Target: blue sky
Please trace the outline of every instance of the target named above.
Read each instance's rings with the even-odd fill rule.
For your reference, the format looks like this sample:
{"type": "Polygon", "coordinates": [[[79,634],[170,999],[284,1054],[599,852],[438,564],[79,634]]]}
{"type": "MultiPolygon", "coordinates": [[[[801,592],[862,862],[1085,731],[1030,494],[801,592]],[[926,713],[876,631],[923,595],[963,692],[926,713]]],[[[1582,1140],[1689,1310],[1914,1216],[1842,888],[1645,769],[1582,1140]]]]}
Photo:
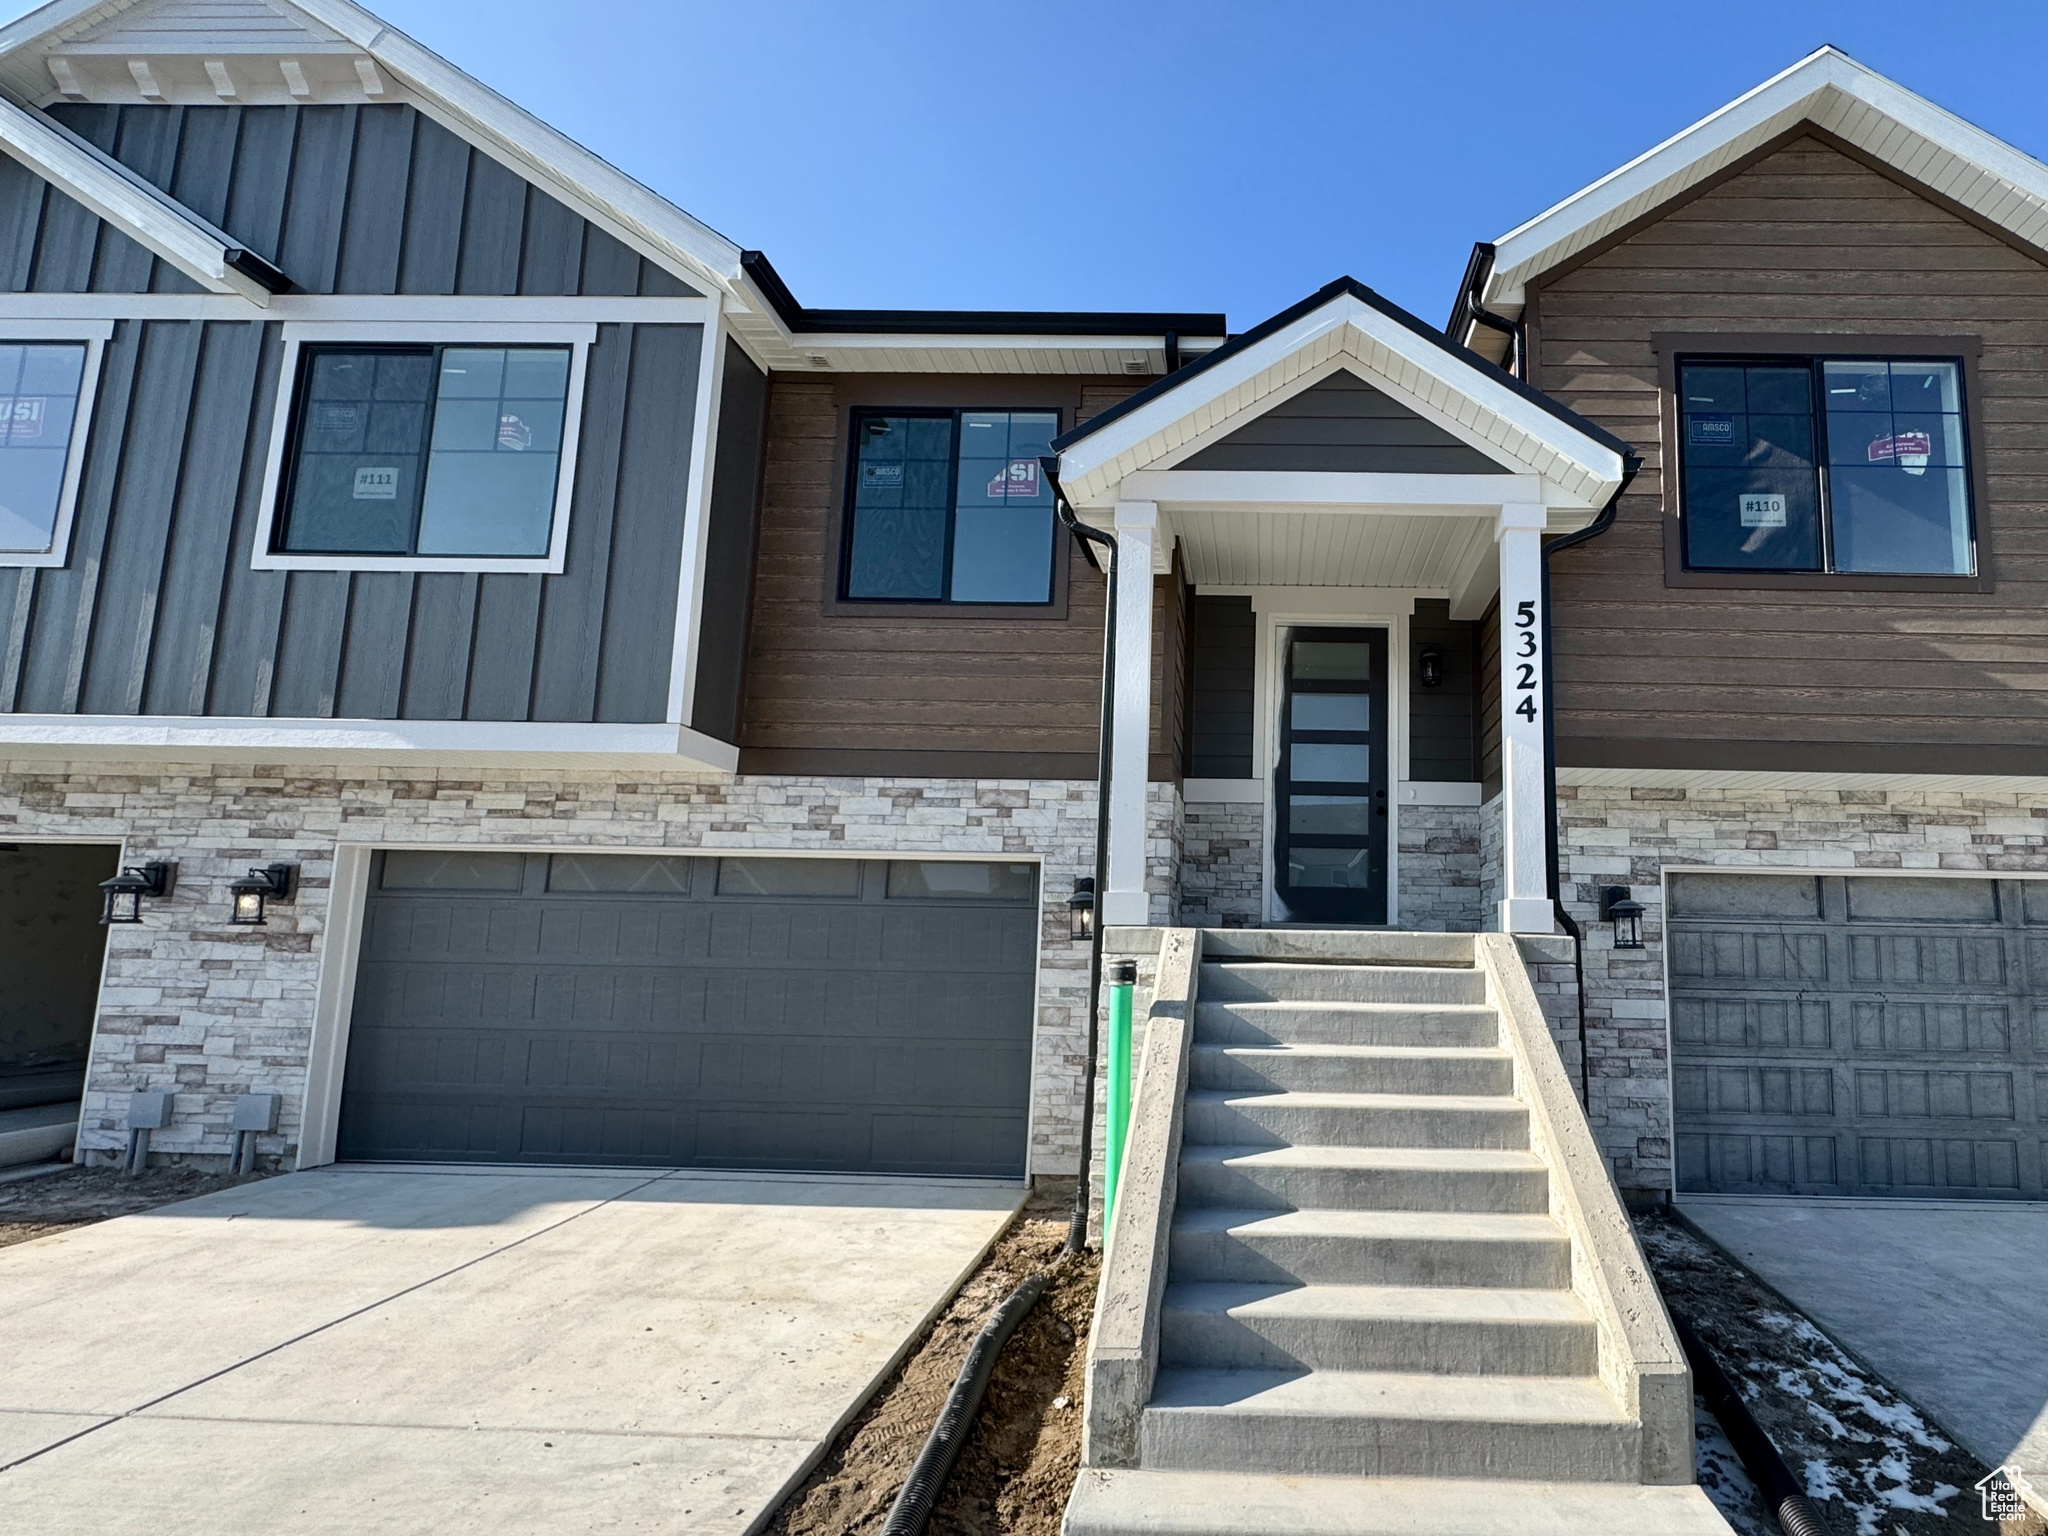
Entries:
{"type": "Polygon", "coordinates": [[[2048,100],[2038,66],[2048,48],[2048,5],[1951,0],[1681,4],[1317,3],[958,3],[587,0],[381,0],[383,16],[744,245],[764,249],[803,302],[816,306],[1225,310],[1241,329],[1345,272],[1441,324],[1472,241],[1494,237],[1827,42],[2033,154],[2048,155],[2048,100]]]}

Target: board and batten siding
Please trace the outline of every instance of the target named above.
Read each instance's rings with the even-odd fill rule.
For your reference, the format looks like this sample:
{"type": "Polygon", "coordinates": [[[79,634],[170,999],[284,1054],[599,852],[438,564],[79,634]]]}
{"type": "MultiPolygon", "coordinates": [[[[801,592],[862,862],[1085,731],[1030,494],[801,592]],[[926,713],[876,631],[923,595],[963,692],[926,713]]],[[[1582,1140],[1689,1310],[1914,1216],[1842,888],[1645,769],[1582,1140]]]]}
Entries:
{"type": "Polygon", "coordinates": [[[1529,297],[1534,383],[1569,407],[1632,442],[1645,461],[1610,533],[1554,559],[1553,612],[1558,761],[1565,766],[1710,767],[1822,771],[2037,772],[2048,759],[2048,306],[2048,266],[1812,132],[1779,145],[1709,188],[1546,279],[1529,297]],[[1672,459],[1661,437],[1656,333],[1840,333],[1842,351],[1857,351],[1857,335],[1980,337],[1978,454],[1990,500],[1977,508],[1980,554],[1996,583],[1989,592],[1667,587],[1662,521],[1672,459]]]}
{"type": "MultiPolygon", "coordinates": [[[[1063,427],[1096,414],[1136,390],[1137,382],[1032,378],[850,375],[836,380],[779,374],[771,378],[768,438],[749,636],[740,766],[743,772],[1092,779],[1096,773],[1105,584],[1066,535],[1065,616],[1010,616],[905,604],[897,611],[845,613],[832,600],[837,533],[845,502],[847,435],[853,406],[1061,407],[1063,427]]],[[[1177,570],[1155,578],[1150,776],[1159,782],[1180,778],[1185,626],[1177,570]]]]}
{"type": "MultiPolygon", "coordinates": [[[[284,344],[277,323],[250,321],[120,320],[107,347],[67,565],[0,571],[0,712],[648,723],[666,715],[702,326],[602,324],[590,351],[566,563],[562,575],[252,570],[250,563],[284,344]]],[[[687,294],[680,284],[409,108],[77,107],[55,115],[282,266],[298,285],[318,293],[687,294]]],[[[0,290],[116,292],[190,291],[187,280],[10,160],[0,160],[0,290]]]]}

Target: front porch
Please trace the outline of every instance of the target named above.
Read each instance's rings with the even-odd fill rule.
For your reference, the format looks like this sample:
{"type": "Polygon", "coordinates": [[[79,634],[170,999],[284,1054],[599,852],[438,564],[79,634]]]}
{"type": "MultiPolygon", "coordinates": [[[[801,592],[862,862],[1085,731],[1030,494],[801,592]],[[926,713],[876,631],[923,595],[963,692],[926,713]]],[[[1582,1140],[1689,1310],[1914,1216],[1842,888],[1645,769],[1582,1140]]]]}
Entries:
{"type": "Polygon", "coordinates": [[[1082,518],[1114,531],[1120,553],[1109,876],[1100,911],[1104,923],[1133,926],[1168,918],[1221,926],[1304,925],[1550,934],[1556,925],[1550,896],[1543,542],[1590,525],[1627,477],[1624,446],[1346,279],[1058,440],[1061,489],[1082,518]],[[1159,802],[1152,727],[1169,712],[1189,743],[1170,813],[1159,802]]]}

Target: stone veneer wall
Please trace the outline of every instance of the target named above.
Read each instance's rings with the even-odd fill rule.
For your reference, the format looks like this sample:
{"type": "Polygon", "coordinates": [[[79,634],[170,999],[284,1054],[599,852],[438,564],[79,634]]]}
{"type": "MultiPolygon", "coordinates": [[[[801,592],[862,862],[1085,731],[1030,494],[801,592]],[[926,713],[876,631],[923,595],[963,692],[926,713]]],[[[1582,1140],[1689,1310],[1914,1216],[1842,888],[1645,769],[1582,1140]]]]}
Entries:
{"type": "Polygon", "coordinates": [[[1228,919],[1239,918],[1250,927],[1263,922],[1265,891],[1263,842],[1265,809],[1261,802],[1191,802],[1186,805],[1182,820],[1183,854],[1181,889],[1182,922],[1190,926],[1224,926],[1228,919]]]}
{"type": "Polygon", "coordinates": [[[1565,786],[1559,789],[1561,878],[1567,904],[1586,931],[1585,992],[1591,1079],[1590,1121],[1624,1192],[1642,1195],[1668,1191],[1672,1173],[1662,871],[1667,865],[1834,871],[1924,869],[1998,873],[2048,870],[2048,796],[1925,790],[1810,789],[1735,790],[1565,786]],[[1643,950],[1615,951],[1609,926],[1597,922],[1600,890],[1622,884],[1645,906],[1643,950]]]}
{"type": "Polygon", "coordinates": [[[1404,805],[1399,806],[1396,862],[1399,896],[1397,927],[1409,930],[1465,932],[1483,931],[1492,926],[1484,899],[1485,876],[1482,866],[1482,808],[1470,806],[1404,805]]]}
{"type": "MultiPolygon", "coordinates": [[[[1070,941],[1066,899],[1077,876],[1093,871],[1094,782],[765,777],[729,780],[680,774],[437,769],[60,765],[0,762],[0,836],[125,841],[125,863],[176,860],[179,885],[168,903],[146,903],[143,924],[111,930],[79,1144],[103,1162],[125,1143],[122,1108],[134,1089],[175,1091],[175,1123],[154,1138],[154,1149],[175,1160],[226,1156],[235,1095],[259,1091],[283,1095],[280,1131],[258,1145],[266,1161],[296,1155],[336,841],[391,846],[434,844],[658,850],[780,849],[1041,856],[1043,863],[1043,919],[1029,1170],[1070,1174],[1079,1145],[1073,1104],[1080,1074],[1087,949],[1070,941]],[[225,882],[271,860],[300,864],[300,894],[259,930],[227,926],[225,882]]],[[[1178,801],[1173,785],[1152,786],[1148,856],[1156,921],[1171,921],[1178,801]]]]}
{"type": "Polygon", "coordinates": [[[1504,898],[1504,795],[1497,794],[1479,808],[1482,883],[1481,888],[1482,930],[1498,931],[1501,902],[1504,898]]]}

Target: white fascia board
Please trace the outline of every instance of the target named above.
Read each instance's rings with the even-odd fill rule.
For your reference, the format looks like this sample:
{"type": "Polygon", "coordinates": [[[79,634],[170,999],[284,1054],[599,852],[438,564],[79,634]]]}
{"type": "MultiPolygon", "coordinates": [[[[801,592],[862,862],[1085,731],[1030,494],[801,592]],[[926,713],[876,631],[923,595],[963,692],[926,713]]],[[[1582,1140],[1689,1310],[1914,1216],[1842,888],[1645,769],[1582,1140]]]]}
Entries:
{"type": "Polygon", "coordinates": [[[736,772],[737,747],[676,724],[643,724],[16,714],[0,716],[0,758],[19,756],[176,761],[245,759],[343,762],[367,759],[391,762],[496,760],[600,768],[623,757],[635,759],[635,767],[667,762],[680,771],[736,772]]]}
{"type": "Polygon", "coordinates": [[[377,17],[346,0],[284,0],[361,49],[405,83],[566,198],[639,235],[687,275],[717,291],[732,292],[740,275],[740,248],[680,208],[377,17]]]}
{"type": "Polygon", "coordinates": [[[1122,498],[1197,509],[1351,510],[1378,515],[1445,515],[1461,517],[1488,514],[1509,503],[1541,503],[1545,487],[1535,474],[1449,474],[1273,471],[1197,471],[1173,470],[1135,472],[1122,479],[1122,498]]]}
{"type": "Polygon", "coordinates": [[[1621,455],[1349,293],[1339,295],[1312,313],[1164,393],[1061,453],[1061,481],[1074,505],[1096,507],[1114,502],[1122,478],[1151,467],[1196,439],[1256,415],[1267,399],[1281,394],[1300,376],[1340,352],[1355,358],[1377,388],[1433,417],[1451,420],[1489,444],[1493,456],[1540,475],[1553,489],[1543,500],[1598,505],[1622,482],[1621,455]]]}
{"type": "Polygon", "coordinates": [[[0,149],[168,262],[213,294],[238,296],[265,308],[272,298],[268,290],[226,264],[230,246],[222,236],[139,179],[100,160],[34,112],[0,96],[0,149]]]}
{"type": "Polygon", "coordinates": [[[1484,296],[1490,308],[1519,313],[1528,280],[1704,180],[1801,121],[1812,121],[2036,245],[2048,240],[2048,166],[1834,49],[1825,47],[1501,237],[1484,296]]]}

